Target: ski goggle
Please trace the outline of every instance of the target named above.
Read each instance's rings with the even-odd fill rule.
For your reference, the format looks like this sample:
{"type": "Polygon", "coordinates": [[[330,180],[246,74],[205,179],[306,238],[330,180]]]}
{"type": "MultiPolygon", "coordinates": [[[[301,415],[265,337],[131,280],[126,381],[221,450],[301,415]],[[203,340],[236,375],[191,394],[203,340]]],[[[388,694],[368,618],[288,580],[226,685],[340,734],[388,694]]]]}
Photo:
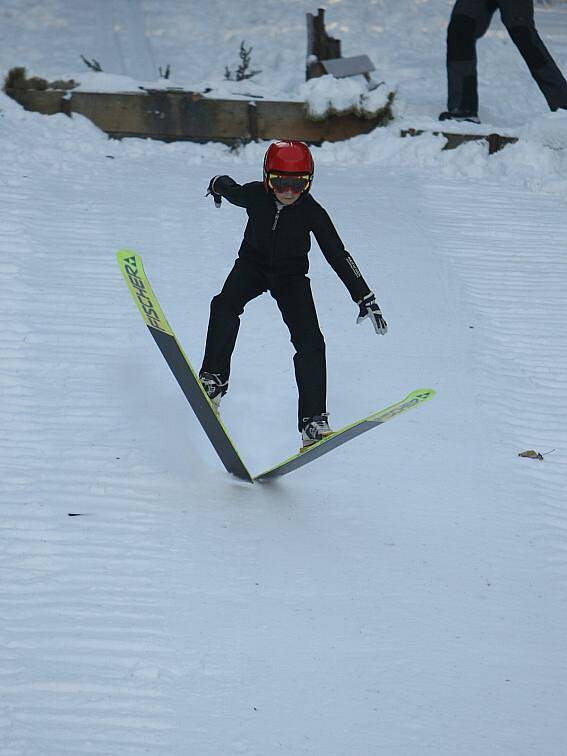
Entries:
{"type": "Polygon", "coordinates": [[[311,180],[311,176],[307,174],[303,175],[291,174],[293,175],[286,174],[268,173],[268,184],[275,192],[282,193],[288,190],[295,194],[300,194],[308,188],[311,180]]]}

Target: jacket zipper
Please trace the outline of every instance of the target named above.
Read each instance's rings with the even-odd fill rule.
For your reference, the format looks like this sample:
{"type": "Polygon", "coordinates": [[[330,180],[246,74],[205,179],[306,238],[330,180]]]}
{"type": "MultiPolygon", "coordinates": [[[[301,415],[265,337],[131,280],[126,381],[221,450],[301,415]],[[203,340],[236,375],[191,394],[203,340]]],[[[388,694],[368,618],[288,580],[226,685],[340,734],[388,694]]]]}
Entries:
{"type": "Polygon", "coordinates": [[[273,224],[271,230],[274,231],[276,230],[277,225],[281,211],[284,208],[278,208],[276,211],[276,212],[273,224]]]}
{"type": "Polygon", "coordinates": [[[281,212],[284,207],[277,207],[274,219],[271,230],[272,230],[272,247],[271,251],[270,260],[271,264],[274,264],[276,247],[276,231],[279,218],[281,212]]]}

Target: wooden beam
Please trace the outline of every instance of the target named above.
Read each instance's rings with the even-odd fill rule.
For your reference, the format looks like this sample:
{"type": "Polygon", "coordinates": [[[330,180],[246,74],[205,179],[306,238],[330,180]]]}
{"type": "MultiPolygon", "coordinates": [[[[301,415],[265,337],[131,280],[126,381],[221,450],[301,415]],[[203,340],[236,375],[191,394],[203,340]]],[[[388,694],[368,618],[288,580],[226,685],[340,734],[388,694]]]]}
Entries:
{"type": "Polygon", "coordinates": [[[392,118],[390,105],[371,118],[351,114],[315,120],[308,118],[306,103],[260,100],[254,101],[205,98],[199,93],[179,91],[155,90],[132,93],[103,93],[76,91],[72,93],[54,90],[10,90],[6,92],[27,109],[46,114],[65,112],[69,115],[76,113],[83,114],[111,137],[146,137],[167,141],[185,140],[202,142],[217,141],[232,144],[254,140],[269,140],[279,138],[297,139],[317,143],[325,141],[338,141],[368,132],[389,122],[392,118]]]}
{"type": "Polygon", "coordinates": [[[499,151],[509,144],[518,143],[518,137],[503,136],[496,133],[488,134],[472,134],[437,131],[428,131],[421,129],[410,129],[400,131],[400,137],[409,137],[418,136],[426,133],[430,133],[437,136],[442,135],[448,140],[443,149],[448,150],[454,149],[463,144],[473,141],[482,141],[487,142],[490,156],[499,151]]]}

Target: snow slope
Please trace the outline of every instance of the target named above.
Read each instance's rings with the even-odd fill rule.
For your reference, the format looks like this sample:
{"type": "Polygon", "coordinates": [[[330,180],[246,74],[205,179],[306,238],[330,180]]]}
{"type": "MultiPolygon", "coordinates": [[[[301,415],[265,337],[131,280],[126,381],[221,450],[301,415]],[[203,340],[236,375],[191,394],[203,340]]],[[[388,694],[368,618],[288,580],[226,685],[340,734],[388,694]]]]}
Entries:
{"type": "MultiPolygon", "coordinates": [[[[0,468],[0,755],[5,756],[292,754],[348,756],[562,756],[565,752],[567,519],[565,507],[567,456],[567,369],[566,152],[545,130],[561,133],[564,115],[550,116],[497,24],[485,47],[497,65],[486,68],[484,108],[501,125],[527,126],[522,142],[489,159],[481,144],[443,153],[439,137],[400,140],[392,129],[314,150],[317,166],[314,194],[327,208],[391,322],[389,335],[379,339],[367,324],[355,327],[356,307],[315,246],[311,254],[311,277],[328,349],[330,420],[338,426],[394,401],[413,388],[430,385],[439,392],[434,401],[275,483],[251,486],[232,480],[223,471],[136,312],[114,258],[124,245],[139,251],[162,305],[188,355],[200,362],[210,300],[230,268],[244,223],[242,210],[224,204],[220,211],[202,196],[211,174],[228,172],[241,182],[258,177],[265,144],[251,145],[234,154],[222,146],[110,141],[85,119],[32,115],[0,96],[0,270],[2,285],[0,468]],[[528,447],[548,453],[541,462],[516,456],[528,447]]],[[[3,0],[0,65],[26,64],[38,74],[72,72],[77,55],[98,56],[83,44],[118,11],[134,16],[131,49],[144,47],[133,28],[152,28],[148,58],[180,68],[180,75],[204,81],[208,62],[246,38],[267,70],[262,86],[294,89],[301,74],[291,31],[302,30],[306,3],[233,3],[224,17],[213,3],[107,3],[96,26],[92,4],[38,3],[3,0]],[[279,38],[270,40],[262,24],[279,11],[279,38]],[[186,46],[189,21],[198,44],[186,46]]],[[[249,304],[244,317],[223,416],[251,469],[260,472],[297,447],[291,346],[272,301],[265,296],[249,304]]],[[[436,45],[451,3],[329,3],[337,37],[354,40],[351,52],[379,50],[410,114],[431,117],[441,107],[442,51],[436,45]],[[432,71],[431,82],[418,79],[424,60],[432,71]]],[[[540,28],[551,19],[559,59],[567,63],[567,12],[559,9],[537,12],[540,28]]]]}

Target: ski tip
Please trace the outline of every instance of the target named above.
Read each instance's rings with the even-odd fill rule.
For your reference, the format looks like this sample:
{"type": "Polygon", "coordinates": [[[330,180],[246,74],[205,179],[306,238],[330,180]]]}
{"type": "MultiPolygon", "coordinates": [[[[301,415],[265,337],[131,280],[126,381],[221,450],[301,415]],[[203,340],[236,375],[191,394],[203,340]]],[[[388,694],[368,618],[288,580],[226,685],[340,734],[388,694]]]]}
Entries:
{"type": "Polygon", "coordinates": [[[140,256],[134,251],[126,248],[121,248],[117,253],[117,259],[121,264],[125,259],[134,257],[141,262],[140,256]]]}
{"type": "Polygon", "coordinates": [[[408,394],[399,404],[404,405],[409,404],[413,406],[423,403],[431,399],[436,395],[436,391],[431,388],[420,388],[422,389],[417,389],[408,394]]]}
{"type": "Polygon", "coordinates": [[[408,398],[415,398],[421,401],[425,401],[435,396],[436,392],[433,388],[423,388],[421,389],[417,389],[412,392],[408,395],[408,398]]]}

